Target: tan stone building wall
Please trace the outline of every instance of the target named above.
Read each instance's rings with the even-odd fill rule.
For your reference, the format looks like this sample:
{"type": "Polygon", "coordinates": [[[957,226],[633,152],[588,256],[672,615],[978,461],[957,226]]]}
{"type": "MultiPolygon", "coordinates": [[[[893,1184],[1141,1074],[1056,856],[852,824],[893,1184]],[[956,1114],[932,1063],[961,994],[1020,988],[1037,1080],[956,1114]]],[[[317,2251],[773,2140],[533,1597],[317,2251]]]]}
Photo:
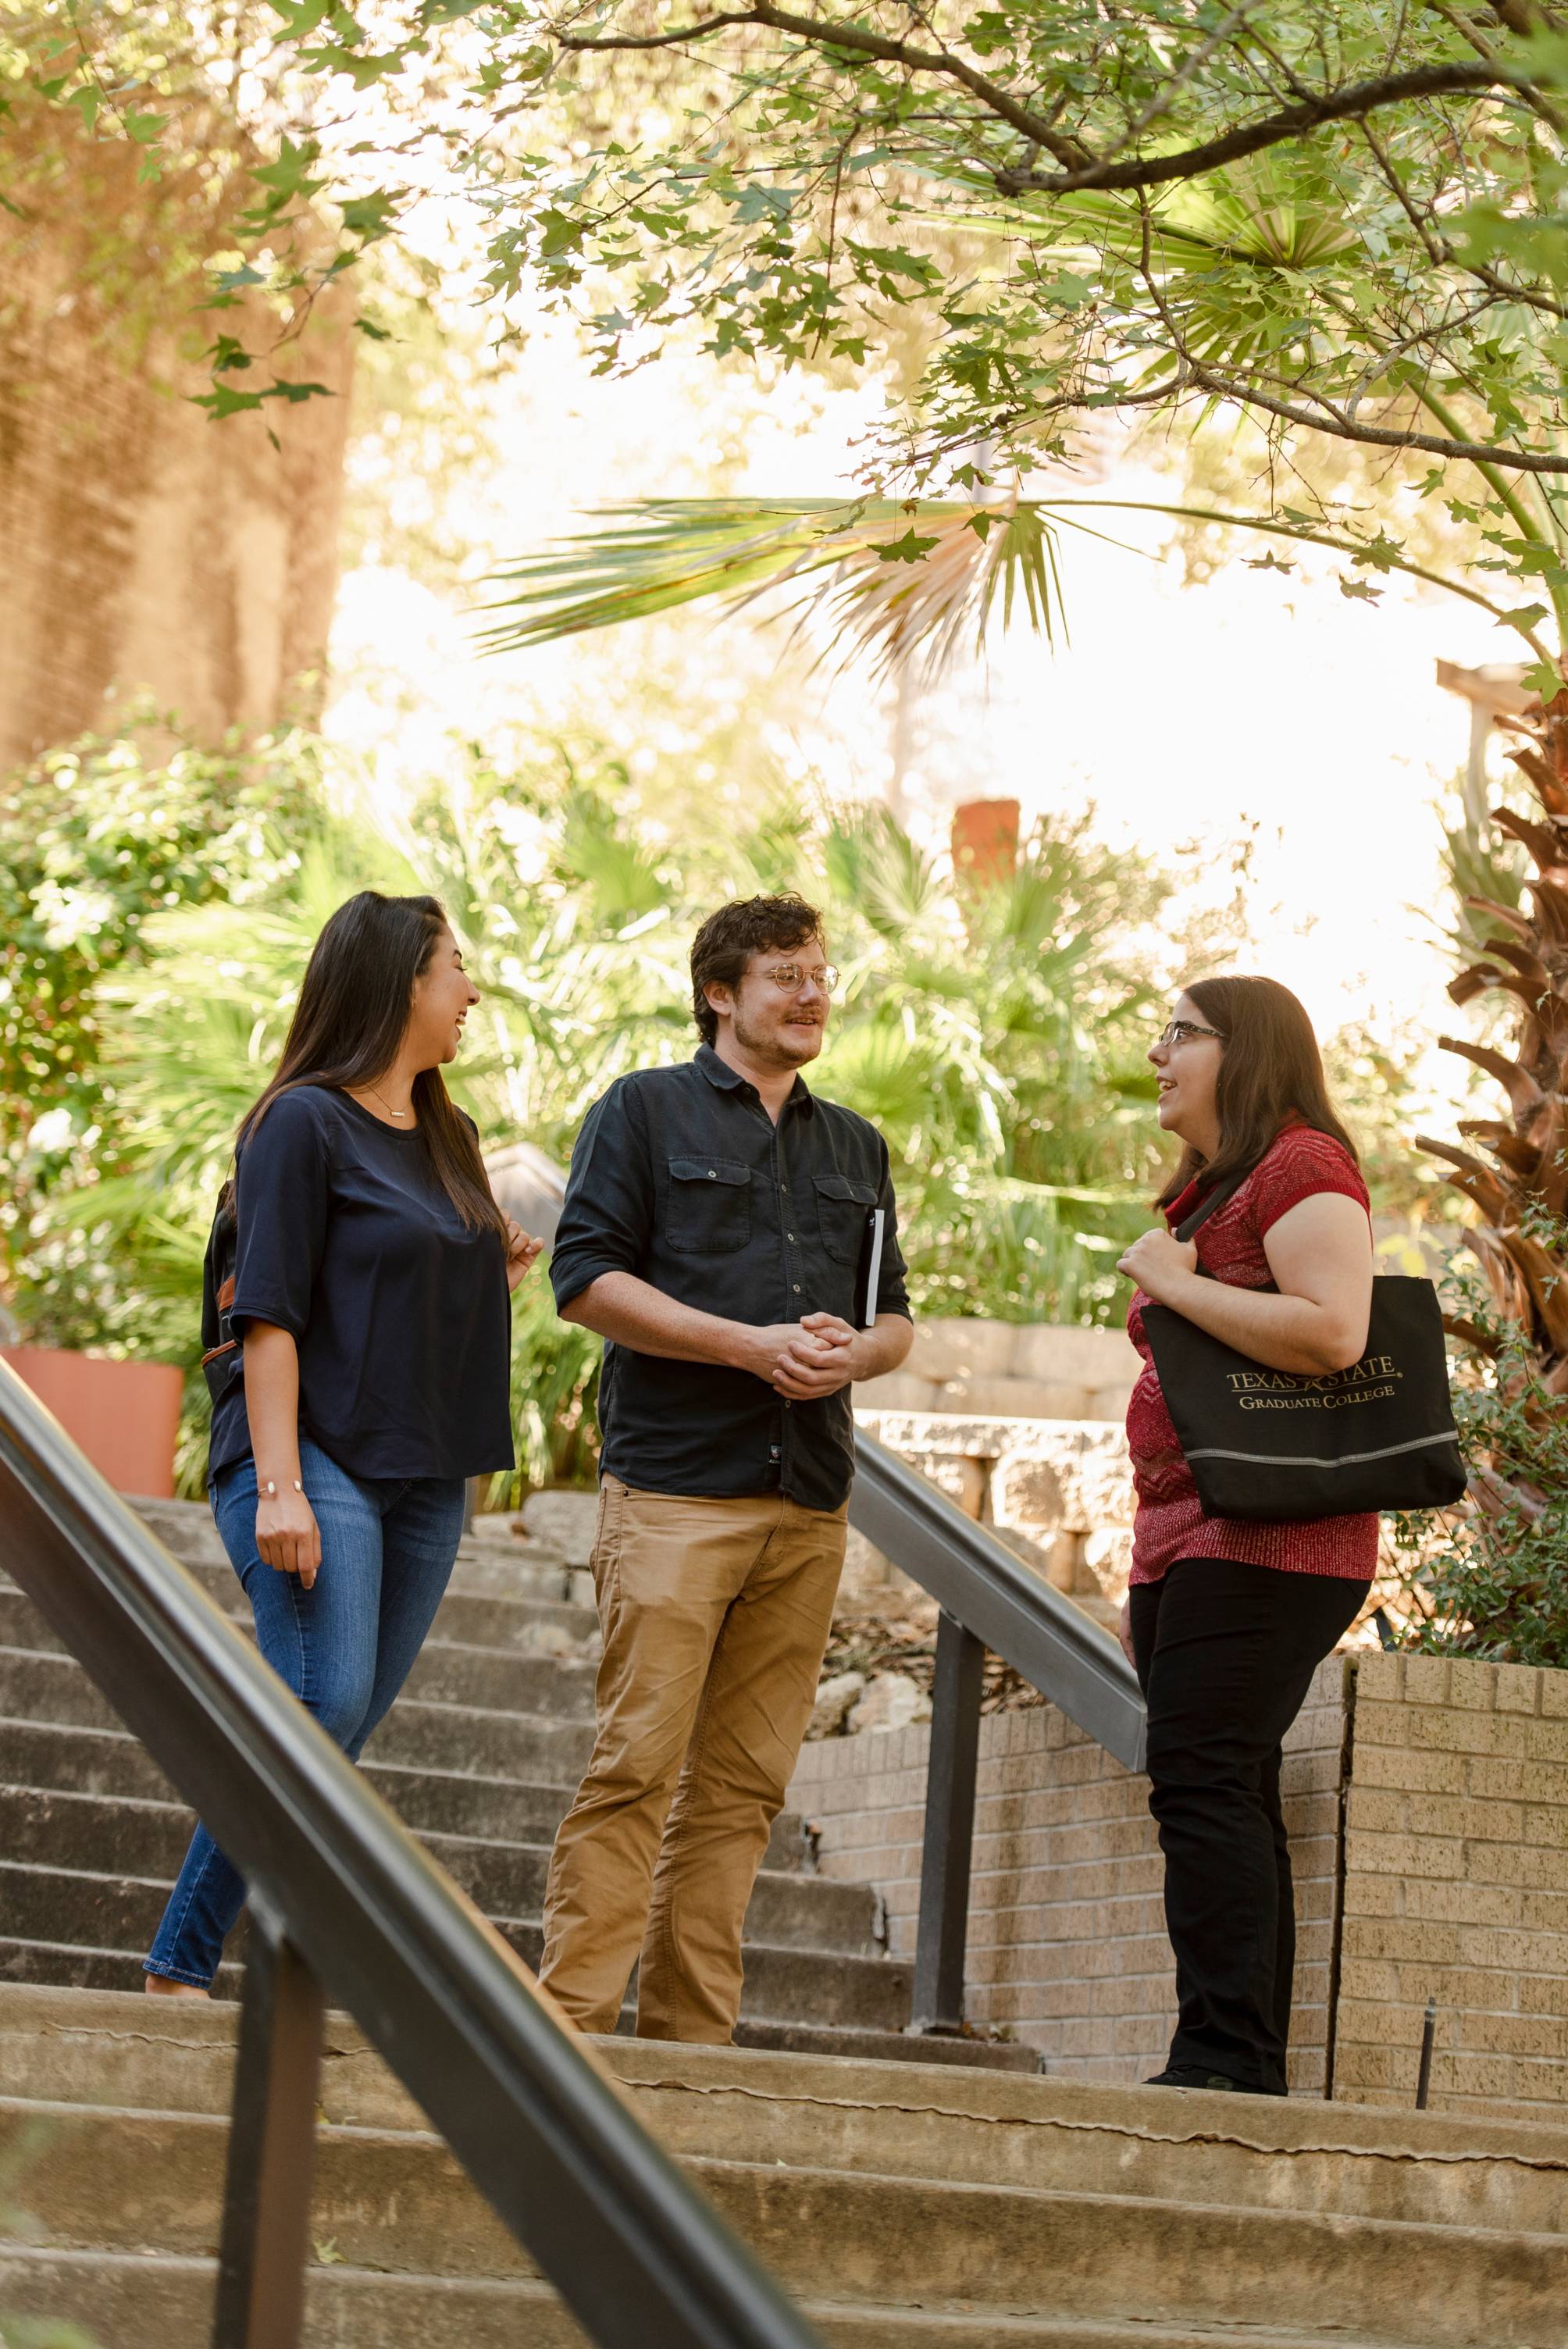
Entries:
{"type": "MultiPolygon", "coordinates": [[[[1425,1999],[1439,2001],[1432,2106],[1509,2114],[1568,2108],[1568,1673],[1361,1651],[1327,1660],[1287,1744],[1284,1787],[1296,1880],[1299,1941],[1290,2080],[1295,2093],[1405,2106],[1413,2105],[1425,1999]]],[[[1040,2050],[1049,2071],[1068,2076],[1128,2081],[1158,2067],[1173,2021],[1173,1975],[1161,1913],[1161,1862],[1141,1778],[1125,1771],[1052,1707],[990,1716],[982,1725],[966,2012],[975,2024],[1005,2027],[1040,2050]]],[[[804,1748],[789,1800],[820,1826],[820,1865],[830,1875],[875,1883],[886,1900],[891,1951],[913,1956],[929,1727],[824,1740],[804,1748]]]]}
{"type": "MultiPolygon", "coordinates": [[[[1142,1776],[1128,1772],[1053,1706],[991,1715],[983,1723],[970,1919],[966,2014],[975,2024],[1005,2028],[1038,2049],[1052,2075],[1121,2081],[1144,2076],[1164,2059],[1173,2012],[1173,1971],[1161,1915],[1161,1864],[1142,1776]]],[[[913,1957],[930,1729],[923,1727],[822,1741],[804,1748],[789,1800],[820,1827],[820,1865],[833,1877],[875,1883],[886,1901],[891,1953],[913,1957]]],[[[1284,1781],[1301,1916],[1292,2084],[1299,2092],[1322,2094],[1326,2075],[1330,1971],[1336,1930],[1340,1760],[1345,1728],[1344,1664],[1328,1660],[1290,1739],[1284,1781]]]]}
{"type": "MultiPolygon", "coordinates": [[[[197,292],[183,250],[179,181],[137,186],[135,150],[67,136],[67,154],[8,182],[23,195],[23,218],[0,208],[0,541],[5,547],[4,626],[0,626],[0,769],[110,719],[116,701],[143,691],[210,739],[234,723],[267,725],[292,712],[298,680],[323,662],[336,580],[336,542],[354,336],[347,293],[324,299],[280,372],[325,383],[333,395],[211,424],[185,395],[208,388],[198,351],[215,324],[191,316],[197,292]]],[[[224,313],[221,323],[256,347],[276,337],[277,323],[254,313],[224,313]]]]}

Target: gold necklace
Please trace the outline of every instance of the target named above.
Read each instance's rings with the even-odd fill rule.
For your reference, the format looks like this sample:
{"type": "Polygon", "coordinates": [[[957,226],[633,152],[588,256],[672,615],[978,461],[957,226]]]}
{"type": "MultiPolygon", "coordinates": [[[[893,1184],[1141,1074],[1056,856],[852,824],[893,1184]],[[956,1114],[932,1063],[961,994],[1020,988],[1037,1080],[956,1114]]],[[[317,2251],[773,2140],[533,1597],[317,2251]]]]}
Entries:
{"type": "Polygon", "coordinates": [[[408,1112],[393,1109],[375,1085],[366,1083],[366,1090],[371,1092],[390,1118],[401,1122],[407,1119],[408,1112]]]}

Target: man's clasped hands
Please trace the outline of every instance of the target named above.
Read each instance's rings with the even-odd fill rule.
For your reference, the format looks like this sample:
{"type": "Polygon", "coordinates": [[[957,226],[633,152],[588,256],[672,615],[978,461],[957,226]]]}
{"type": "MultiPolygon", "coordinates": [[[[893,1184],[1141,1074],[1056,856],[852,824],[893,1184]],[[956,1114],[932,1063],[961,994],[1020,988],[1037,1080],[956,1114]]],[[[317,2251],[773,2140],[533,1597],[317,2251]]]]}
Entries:
{"type": "Polygon", "coordinates": [[[863,1340],[865,1335],[834,1314],[815,1311],[797,1322],[757,1327],[748,1332],[747,1368],[767,1381],[785,1400],[804,1401],[827,1397],[868,1373],[863,1340]]]}

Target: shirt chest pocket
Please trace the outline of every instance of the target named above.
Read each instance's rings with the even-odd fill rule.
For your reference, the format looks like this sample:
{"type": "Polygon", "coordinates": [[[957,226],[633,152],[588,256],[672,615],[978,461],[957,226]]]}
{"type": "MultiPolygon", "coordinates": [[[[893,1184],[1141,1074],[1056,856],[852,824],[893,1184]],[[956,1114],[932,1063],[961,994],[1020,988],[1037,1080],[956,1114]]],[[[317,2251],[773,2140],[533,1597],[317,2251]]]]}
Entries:
{"type": "Polygon", "coordinates": [[[717,1157],[671,1156],[668,1164],[665,1239],[672,1249],[681,1253],[713,1254],[732,1252],[746,1246],[750,1233],[750,1170],[741,1162],[717,1157]]]}
{"type": "Polygon", "coordinates": [[[841,1262],[858,1263],[864,1245],[869,1215],[877,1200],[876,1185],[835,1173],[814,1177],[822,1244],[829,1256],[841,1262]]]}

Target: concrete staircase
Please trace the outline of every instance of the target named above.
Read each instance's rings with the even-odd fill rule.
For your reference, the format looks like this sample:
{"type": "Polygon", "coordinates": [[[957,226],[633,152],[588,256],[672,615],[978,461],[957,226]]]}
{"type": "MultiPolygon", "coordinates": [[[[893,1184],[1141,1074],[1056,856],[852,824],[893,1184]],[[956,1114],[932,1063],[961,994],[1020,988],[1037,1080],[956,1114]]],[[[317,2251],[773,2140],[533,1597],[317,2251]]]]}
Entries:
{"type": "MultiPolygon", "coordinates": [[[[1545,2129],[1308,2104],[1092,2086],[994,2073],[613,2040],[598,2043],[649,2127],[842,2349],[1561,2349],[1568,2324],[1568,2135],[1545,2129]]],[[[0,2158],[10,2210],[0,2244],[0,2313],[75,2322],[106,2349],[192,2349],[207,2336],[235,2010],[149,2004],[127,1994],[0,1985],[0,2158]]],[[[307,2336],[312,2349],[566,2349],[581,2338],[551,2292],[349,2023],[333,2018],[322,2097],[307,2336]]]]}
{"type": "MultiPolygon", "coordinates": [[[[521,1545],[503,1536],[466,1541],[434,1630],[404,1694],[366,1754],[370,1780],[531,1967],[540,1960],[542,1901],[551,1844],[591,1750],[596,1618],[569,1595],[583,1582],[540,1540],[521,1545]]],[[[191,1816],[23,1593],[0,1577],[0,1980],[139,1990],[144,1956],[186,1847],[191,1816]]],[[[780,1818],[748,1915],[743,2044],[822,2054],[906,2058],[1034,2070],[1027,2048],[999,2042],[907,2039],[912,1970],[887,1959],[873,1891],[813,1875],[799,1818],[780,1818]]],[[[249,1609],[203,1506],[145,1503],[143,1516],[233,1619],[249,1631],[249,1609]]],[[[239,1971],[231,1955],[218,1987],[235,1993],[239,1971]]]]}
{"type": "MultiPolygon", "coordinates": [[[[842,2349],[1563,2349],[1568,2343],[1568,2132],[1528,2125],[1038,2079],[1024,2049],[905,2039],[908,1979],[880,1952],[872,1895],[810,1875],[798,1822],[782,1822],[748,1924],[746,2044],[715,2051],[617,2039],[598,2044],[644,2120],[842,2349]]],[[[51,2337],[19,2320],[75,2323],[101,2349],[197,2349],[210,2323],[236,2008],[144,1999],[138,1964],[183,1847],[188,1815],[18,1591],[0,1587],[0,2344],[51,2337]]],[[[592,1623],[559,1559],[469,1544],[433,1640],[371,1757],[373,1779],[530,1959],[547,1844],[587,1749],[592,1623]]],[[[328,2023],[309,2286],[309,2349],[567,2349],[580,2338],[562,2307],[350,2021],[328,2023]]],[[[201,1512],[148,1510],[224,1606],[238,1595],[201,1512]]]]}

